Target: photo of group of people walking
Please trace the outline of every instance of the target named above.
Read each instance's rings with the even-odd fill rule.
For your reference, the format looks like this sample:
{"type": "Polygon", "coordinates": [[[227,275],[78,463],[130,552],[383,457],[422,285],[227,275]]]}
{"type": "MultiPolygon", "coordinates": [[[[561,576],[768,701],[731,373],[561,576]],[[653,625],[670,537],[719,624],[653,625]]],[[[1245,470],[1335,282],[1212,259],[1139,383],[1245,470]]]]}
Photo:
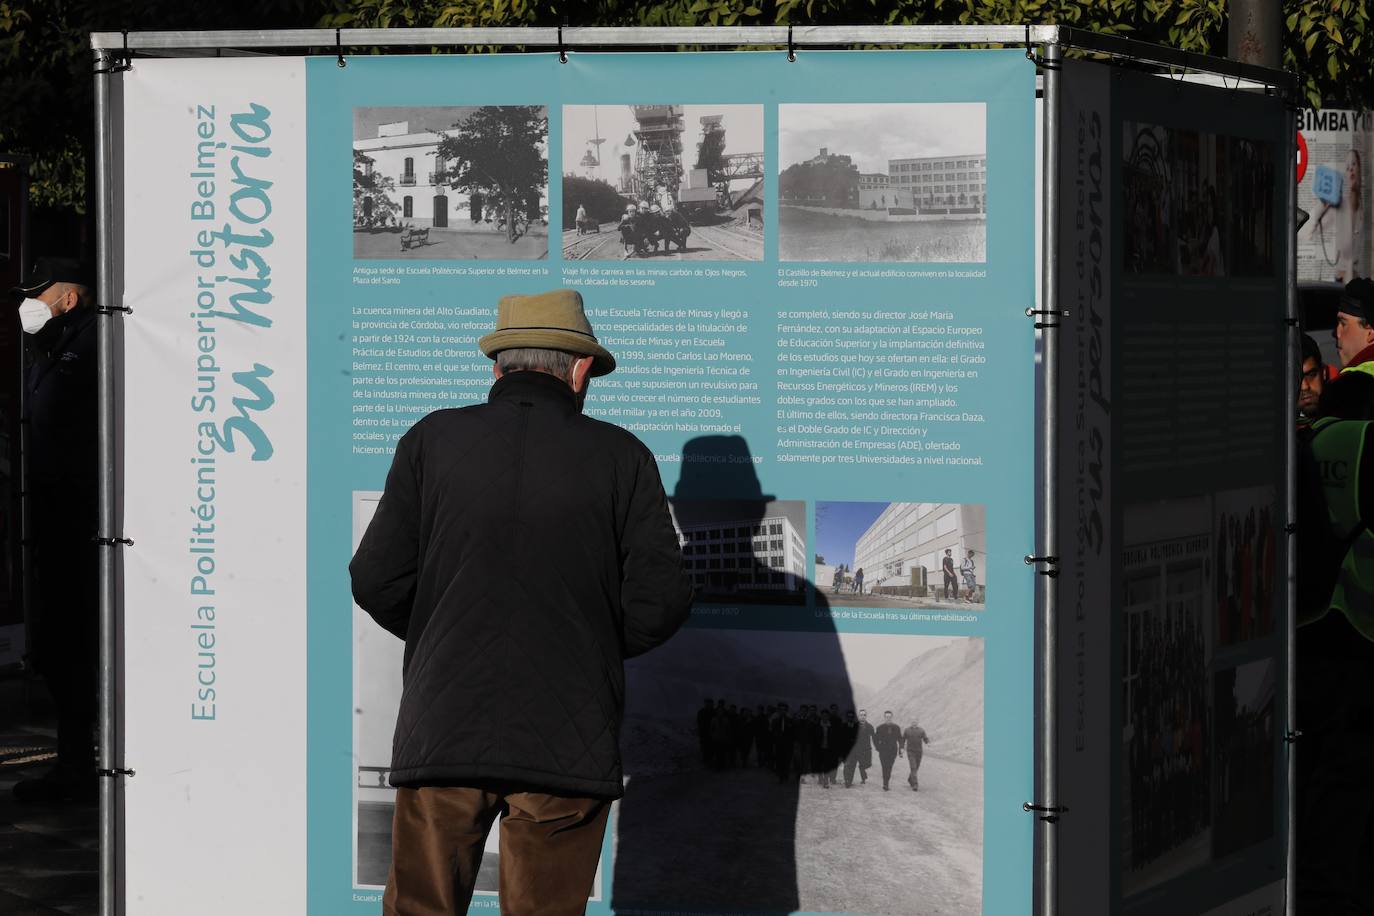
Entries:
{"type": "Polygon", "coordinates": [[[984,642],[982,638],[771,630],[688,628],[662,648],[627,664],[627,708],[621,739],[627,786],[618,808],[612,906],[651,914],[674,910],[909,914],[911,888],[919,886],[929,912],[972,915],[982,913],[984,642]],[[903,867],[892,868],[891,850],[902,848],[903,867]],[[911,845],[912,826],[920,824],[921,841],[911,845]]]}
{"type": "Polygon", "coordinates": [[[877,727],[869,721],[867,709],[849,709],[841,716],[839,705],[803,704],[794,711],[787,702],[750,707],[707,697],[697,714],[695,726],[704,767],[715,769],[756,766],[776,773],[779,782],[811,779],[825,789],[841,784],[846,788],[866,784],[877,754],[883,789],[888,790],[897,758],[905,757],[908,763],[907,784],[913,792],[919,789],[918,774],[925,748],[932,740],[914,718],[904,729],[893,720],[894,713],[887,709],[877,727]]]}

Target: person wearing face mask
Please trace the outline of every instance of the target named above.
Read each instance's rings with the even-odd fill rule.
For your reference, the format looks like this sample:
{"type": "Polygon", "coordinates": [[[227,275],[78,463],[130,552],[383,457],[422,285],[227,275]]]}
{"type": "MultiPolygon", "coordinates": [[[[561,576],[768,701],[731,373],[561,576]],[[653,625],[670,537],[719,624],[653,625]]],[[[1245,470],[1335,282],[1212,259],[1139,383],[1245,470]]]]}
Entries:
{"type": "Polygon", "coordinates": [[[382,627],[405,641],[390,783],[397,788],[391,867],[383,902],[383,914],[466,913],[491,825],[502,816],[499,863],[503,913],[582,914],[592,889],[611,801],[624,795],[619,740],[625,692],[624,659],[649,651],[671,637],[689,615],[693,594],[653,454],[628,431],[582,414],[590,379],[615,370],[615,359],[597,340],[576,290],[501,298],[495,331],[479,339],[480,350],[494,361],[495,380],[485,404],[432,412],[399,440],[381,500],[350,565],[354,598],[382,627]]]}
{"type": "Polygon", "coordinates": [[[96,313],[92,300],[93,279],[88,268],[72,258],[41,258],[22,285],[10,291],[19,302],[18,319],[25,334],[25,465],[34,615],[28,659],[43,677],[53,698],[58,720],[57,765],[42,777],[18,782],[12,790],[17,801],[32,803],[94,799],[98,793],[93,734],[97,711],[98,605],[98,559],[96,547],[98,459],[97,440],[96,313]]]}

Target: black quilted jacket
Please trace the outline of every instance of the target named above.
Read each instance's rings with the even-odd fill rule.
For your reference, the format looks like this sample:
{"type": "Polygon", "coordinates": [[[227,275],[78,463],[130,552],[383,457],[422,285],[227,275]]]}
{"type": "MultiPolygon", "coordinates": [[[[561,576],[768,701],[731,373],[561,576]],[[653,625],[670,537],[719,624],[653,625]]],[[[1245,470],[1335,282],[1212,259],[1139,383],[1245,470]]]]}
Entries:
{"type": "Polygon", "coordinates": [[[692,593],[653,456],[630,432],[581,415],[566,383],[546,374],[517,371],[495,382],[486,404],[431,413],[400,440],[379,506],[350,565],[354,598],[381,626],[404,640],[403,691],[393,745],[391,783],[400,786],[507,783],[528,789],[610,798],[622,795],[619,735],[624,703],[623,661],[665,642],[689,614],[692,593]]]}

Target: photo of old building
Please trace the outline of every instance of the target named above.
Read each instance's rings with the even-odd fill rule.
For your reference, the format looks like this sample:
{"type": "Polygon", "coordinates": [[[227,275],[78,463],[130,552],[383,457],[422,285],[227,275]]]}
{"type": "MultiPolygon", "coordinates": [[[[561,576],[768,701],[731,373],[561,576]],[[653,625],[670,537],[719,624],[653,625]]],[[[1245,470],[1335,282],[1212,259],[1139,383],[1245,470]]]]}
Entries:
{"type": "Polygon", "coordinates": [[[354,108],[353,161],[353,237],[355,258],[494,259],[528,260],[547,257],[547,110],[540,106],[354,108]]]}
{"type": "Polygon", "coordinates": [[[804,597],[807,567],[804,502],[796,501],[775,501],[764,503],[741,501],[678,501],[673,504],[674,525],[680,537],[685,567],[697,587],[699,599],[715,602],[800,603],[804,597]]]}
{"type": "Polygon", "coordinates": [[[779,111],[779,250],[782,261],[836,261],[979,262],[985,260],[988,199],[985,110],[984,104],[907,103],[843,105],[781,105],[779,111]]]}

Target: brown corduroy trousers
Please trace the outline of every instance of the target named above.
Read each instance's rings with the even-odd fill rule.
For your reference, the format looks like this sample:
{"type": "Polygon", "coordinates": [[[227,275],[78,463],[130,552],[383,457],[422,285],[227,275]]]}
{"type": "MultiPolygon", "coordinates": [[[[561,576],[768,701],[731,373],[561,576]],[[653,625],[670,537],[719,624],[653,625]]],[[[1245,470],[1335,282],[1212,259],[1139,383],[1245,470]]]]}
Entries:
{"type": "Polygon", "coordinates": [[[611,803],[602,799],[575,798],[528,792],[502,792],[466,787],[398,788],[393,826],[392,862],[383,901],[383,916],[463,916],[467,911],[481,864],[486,836],[498,816],[502,816],[499,843],[499,897],[502,916],[573,916],[584,913],[592,889],[611,803]]]}

